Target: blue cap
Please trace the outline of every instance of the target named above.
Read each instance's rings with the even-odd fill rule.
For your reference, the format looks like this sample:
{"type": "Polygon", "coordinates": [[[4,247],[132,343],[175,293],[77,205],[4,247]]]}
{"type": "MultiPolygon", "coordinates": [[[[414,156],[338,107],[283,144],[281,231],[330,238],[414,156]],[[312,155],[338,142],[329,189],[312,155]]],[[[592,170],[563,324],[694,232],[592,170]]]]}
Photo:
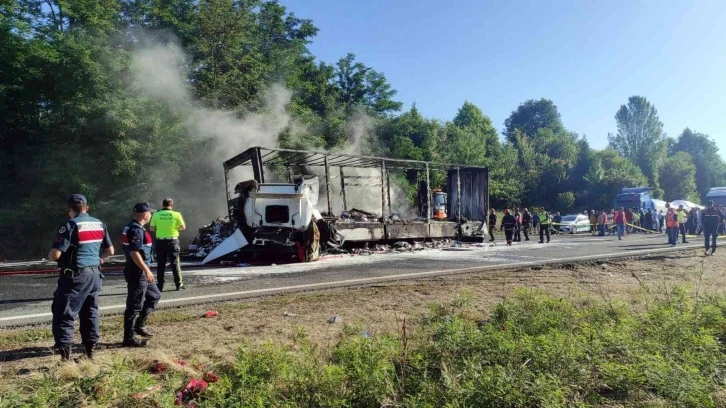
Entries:
{"type": "Polygon", "coordinates": [[[72,194],[68,199],[67,203],[68,205],[81,204],[86,204],[87,206],[87,200],[85,196],[81,194],[72,194]]]}
{"type": "Polygon", "coordinates": [[[154,211],[146,202],[141,202],[143,203],[138,203],[134,206],[133,211],[137,213],[151,212],[155,212],[154,211]]]}

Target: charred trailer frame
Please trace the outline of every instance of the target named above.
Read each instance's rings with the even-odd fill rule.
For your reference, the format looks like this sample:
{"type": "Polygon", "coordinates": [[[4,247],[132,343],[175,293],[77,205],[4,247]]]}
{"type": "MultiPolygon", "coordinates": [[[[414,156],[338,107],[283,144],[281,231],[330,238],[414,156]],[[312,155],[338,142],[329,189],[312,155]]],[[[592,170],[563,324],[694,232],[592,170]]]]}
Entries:
{"type": "MultiPolygon", "coordinates": [[[[346,242],[365,242],[389,240],[459,238],[480,231],[485,235],[487,226],[486,219],[489,207],[489,181],[487,168],[455,164],[351,155],[339,153],[253,147],[223,162],[229,217],[239,222],[238,208],[241,200],[233,196],[230,188],[234,185],[230,179],[230,171],[241,166],[251,166],[253,179],[260,184],[264,184],[266,179],[265,168],[276,168],[284,172],[288,182],[292,182],[293,168],[321,167],[324,173],[322,183],[326,185],[327,212],[322,214],[326,220],[333,223],[339,231],[346,235],[346,242]],[[372,169],[380,174],[374,183],[363,186],[373,187],[371,194],[379,186],[382,219],[377,222],[337,222],[334,212],[332,196],[334,178],[338,178],[343,207],[342,211],[347,211],[351,200],[345,195],[351,192],[346,187],[361,186],[360,177],[346,173],[345,168],[372,169]],[[424,220],[402,224],[389,221],[392,214],[389,175],[390,171],[414,172],[423,182],[419,184],[419,199],[425,196],[427,212],[424,220]],[[435,221],[431,219],[431,175],[433,171],[446,172],[446,179],[448,198],[448,221],[435,221]],[[334,173],[330,168],[338,168],[334,173]]],[[[365,208],[369,212],[375,209],[365,208]]]]}

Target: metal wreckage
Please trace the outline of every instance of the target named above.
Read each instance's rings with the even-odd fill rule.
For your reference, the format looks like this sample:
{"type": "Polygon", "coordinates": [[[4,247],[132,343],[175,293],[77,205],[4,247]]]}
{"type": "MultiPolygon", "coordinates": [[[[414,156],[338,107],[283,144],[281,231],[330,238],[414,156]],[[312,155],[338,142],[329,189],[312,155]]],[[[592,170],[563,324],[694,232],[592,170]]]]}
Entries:
{"type": "Polygon", "coordinates": [[[229,215],[202,228],[191,249],[199,257],[205,257],[203,263],[223,259],[230,259],[235,262],[308,262],[317,260],[324,253],[350,253],[400,251],[446,246],[457,240],[481,242],[487,231],[486,218],[489,206],[488,169],[484,167],[342,154],[337,153],[253,147],[223,163],[229,215]],[[391,209],[391,173],[417,181],[417,217],[407,219],[391,209]],[[380,211],[348,207],[362,194],[380,201],[380,211]],[[230,179],[239,168],[251,168],[252,179],[239,182],[230,179]],[[432,173],[445,180],[446,191],[431,188],[432,173]],[[318,204],[322,176],[326,203],[318,204]],[[339,189],[339,204],[333,207],[333,189],[339,189]],[[286,182],[267,182],[280,177],[286,182]],[[314,175],[314,170],[321,172],[321,176],[314,175]]]}

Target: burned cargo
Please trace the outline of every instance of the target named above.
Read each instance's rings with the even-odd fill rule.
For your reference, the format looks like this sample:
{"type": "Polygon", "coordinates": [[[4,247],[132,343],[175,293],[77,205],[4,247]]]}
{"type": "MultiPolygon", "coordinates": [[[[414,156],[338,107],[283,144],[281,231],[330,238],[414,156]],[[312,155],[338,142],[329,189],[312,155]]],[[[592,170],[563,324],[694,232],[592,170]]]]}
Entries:
{"type": "Polygon", "coordinates": [[[481,237],[486,231],[486,215],[488,211],[488,169],[483,167],[352,155],[334,153],[253,147],[225,162],[224,167],[230,221],[235,232],[208,255],[205,261],[234,252],[243,260],[269,259],[275,262],[295,261],[306,262],[317,260],[324,251],[340,252],[343,247],[359,247],[363,244],[388,245],[398,242],[435,241],[481,237]],[[393,171],[402,174],[418,187],[417,202],[418,216],[406,217],[394,211],[392,207],[390,175],[393,171]],[[347,208],[353,202],[354,194],[379,197],[380,208],[347,208]],[[445,175],[446,189],[432,188],[430,175],[433,170],[445,175]],[[251,168],[252,179],[239,182],[230,178],[238,168],[251,168]],[[334,206],[333,189],[338,191],[339,202],[334,206]],[[274,178],[283,178],[283,182],[267,182],[274,178]]]}

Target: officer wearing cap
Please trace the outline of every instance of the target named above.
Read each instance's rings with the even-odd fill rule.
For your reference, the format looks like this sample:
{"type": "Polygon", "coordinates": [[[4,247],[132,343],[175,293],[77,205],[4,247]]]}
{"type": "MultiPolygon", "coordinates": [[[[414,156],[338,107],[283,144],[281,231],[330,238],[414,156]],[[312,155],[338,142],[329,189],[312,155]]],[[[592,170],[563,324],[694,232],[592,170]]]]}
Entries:
{"type": "Polygon", "coordinates": [[[128,290],[127,294],[126,309],[124,313],[124,330],[123,347],[141,347],[146,345],[146,339],[140,341],[134,338],[134,333],[146,338],[154,336],[146,330],[146,320],[155,308],[161,296],[160,292],[154,281],[154,277],[149,267],[150,263],[152,242],[151,237],[143,228],[152,218],[150,206],[146,203],[137,203],[133,209],[132,220],[124,227],[122,235],[123,250],[126,262],[124,270],[124,274],[128,290]]]}
{"type": "Polygon", "coordinates": [[[173,210],[173,199],[167,198],[162,201],[163,209],[154,214],[151,220],[150,227],[151,231],[156,233],[157,277],[159,291],[163,291],[165,281],[164,277],[167,261],[171,264],[176,290],[185,289],[182,279],[179,258],[180,254],[179,235],[179,231],[185,230],[185,223],[181,213],[173,210]]]}
{"type": "Polygon", "coordinates": [[[78,315],[80,318],[80,333],[86,356],[92,360],[94,348],[99,339],[99,326],[98,299],[102,285],[100,267],[102,260],[115,254],[105,223],[89,215],[87,198],[80,194],[74,194],[67,200],[67,210],[70,220],[58,228],[56,238],[48,255],[48,259],[59,262],[60,274],[52,305],[52,329],[56,350],[63,360],[70,360],[74,331],[74,321],[78,315]]]}

